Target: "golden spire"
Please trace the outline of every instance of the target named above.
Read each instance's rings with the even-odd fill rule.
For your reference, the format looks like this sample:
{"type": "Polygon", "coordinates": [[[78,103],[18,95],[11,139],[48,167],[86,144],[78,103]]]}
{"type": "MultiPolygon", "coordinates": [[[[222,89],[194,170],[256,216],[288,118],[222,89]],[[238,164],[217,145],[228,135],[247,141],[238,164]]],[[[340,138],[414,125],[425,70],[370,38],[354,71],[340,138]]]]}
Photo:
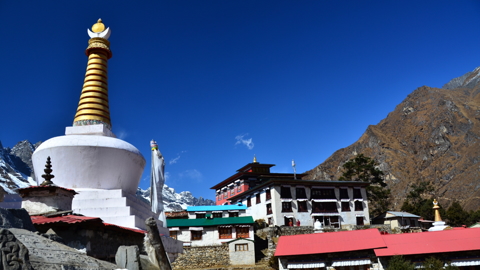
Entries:
{"type": "Polygon", "coordinates": [[[258,163],[255,155],[254,154],[253,163],[258,163]]]}
{"type": "Polygon", "coordinates": [[[435,213],[434,212],[435,217],[434,221],[436,222],[438,221],[442,221],[439,210],[440,208],[440,206],[438,206],[438,203],[436,199],[435,198],[433,202],[434,206],[433,208],[435,213]]]}
{"type": "Polygon", "coordinates": [[[100,18],[97,23],[92,26],[92,31],[88,30],[90,38],[88,46],[85,53],[88,57],[87,67],[83,87],[73,125],[78,126],[101,124],[105,125],[109,129],[111,129],[111,123],[109,110],[108,91],[107,61],[111,58],[112,54],[109,47],[111,45],[107,39],[110,35],[110,29],[105,27],[100,18]]]}

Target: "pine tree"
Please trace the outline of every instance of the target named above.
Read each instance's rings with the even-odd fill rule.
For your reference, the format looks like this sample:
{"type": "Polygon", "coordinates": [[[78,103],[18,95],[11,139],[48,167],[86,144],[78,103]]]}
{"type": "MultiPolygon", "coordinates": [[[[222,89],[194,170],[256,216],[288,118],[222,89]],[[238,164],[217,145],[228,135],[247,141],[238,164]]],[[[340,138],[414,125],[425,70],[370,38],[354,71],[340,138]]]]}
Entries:
{"type": "Polygon", "coordinates": [[[388,263],[388,268],[387,266],[386,270],[415,270],[415,265],[411,262],[408,260],[407,260],[400,255],[401,256],[394,256],[390,259],[388,263]]]}
{"type": "Polygon", "coordinates": [[[371,183],[366,189],[370,208],[370,216],[374,217],[388,210],[390,203],[390,189],[387,188],[387,185],[384,181],[384,173],[378,168],[378,164],[372,159],[362,154],[360,154],[343,164],[344,171],[342,177],[338,180],[349,181],[361,181],[371,183]]]}

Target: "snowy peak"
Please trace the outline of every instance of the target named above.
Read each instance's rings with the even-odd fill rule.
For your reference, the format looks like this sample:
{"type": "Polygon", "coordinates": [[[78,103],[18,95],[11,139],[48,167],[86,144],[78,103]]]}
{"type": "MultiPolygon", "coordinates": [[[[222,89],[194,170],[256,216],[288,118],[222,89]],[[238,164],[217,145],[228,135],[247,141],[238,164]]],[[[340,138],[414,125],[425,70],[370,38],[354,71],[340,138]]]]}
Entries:
{"type": "Polygon", "coordinates": [[[477,67],[472,71],[465,74],[459,77],[455,78],[451,80],[441,88],[445,89],[466,88],[474,88],[480,81],[480,67],[477,67]]]}
{"type": "MultiPolygon", "coordinates": [[[[184,209],[188,206],[215,205],[215,202],[211,200],[202,198],[203,197],[196,198],[188,191],[184,191],[176,194],[175,189],[164,185],[162,190],[163,200],[165,211],[176,211],[184,209]]],[[[143,190],[138,187],[136,196],[139,197],[143,200],[150,202],[150,188],[143,190]]]]}

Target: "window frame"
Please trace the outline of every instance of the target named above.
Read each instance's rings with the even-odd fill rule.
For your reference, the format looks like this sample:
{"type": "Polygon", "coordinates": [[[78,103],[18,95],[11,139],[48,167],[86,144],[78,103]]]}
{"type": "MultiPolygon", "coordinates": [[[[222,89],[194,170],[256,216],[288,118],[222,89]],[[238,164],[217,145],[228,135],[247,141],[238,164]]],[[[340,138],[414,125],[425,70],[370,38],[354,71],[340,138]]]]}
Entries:
{"type": "Polygon", "coordinates": [[[219,239],[232,239],[233,237],[233,230],[232,226],[227,226],[229,227],[218,227],[217,229],[218,231],[218,235],[219,239]]]}
{"type": "Polygon", "coordinates": [[[282,213],[287,212],[293,212],[292,207],[292,202],[290,201],[286,202],[282,202],[282,211],[281,211],[282,213]],[[289,207],[285,207],[288,205],[289,205],[289,207]]]}
{"type": "Polygon", "coordinates": [[[297,212],[308,212],[308,206],[307,201],[297,201],[297,207],[298,205],[297,212]],[[303,205],[305,206],[300,206],[303,205]]]}
{"type": "Polygon", "coordinates": [[[249,238],[250,236],[250,227],[243,227],[237,226],[236,229],[236,238],[249,238]]]}
{"type": "Polygon", "coordinates": [[[202,240],[203,236],[203,231],[192,230],[190,231],[191,235],[191,241],[197,241],[202,240]]]}

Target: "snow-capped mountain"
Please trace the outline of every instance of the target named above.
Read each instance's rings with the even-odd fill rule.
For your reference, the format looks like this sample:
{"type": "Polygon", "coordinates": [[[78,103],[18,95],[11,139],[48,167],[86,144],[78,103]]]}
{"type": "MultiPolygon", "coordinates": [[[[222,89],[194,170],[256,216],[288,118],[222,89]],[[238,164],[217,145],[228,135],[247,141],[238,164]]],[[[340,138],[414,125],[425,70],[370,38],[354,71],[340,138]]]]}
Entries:
{"type": "Polygon", "coordinates": [[[31,162],[31,156],[35,148],[36,147],[27,141],[21,141],[12,149],[8,148],[4,148],[0,141],[0,187],[5,193],[13,194],[17,188],[23,188],[32,185],[36,185],[36,183],[31,176],[33,172],[31,162]]]}
{"type": "MultiPolygon", "coordinates": [[[[188,206],[213,205],[216,204],[212,200],[201,198],[203,197],[196,198],[188,191],[183,191],[177,194],[174,189],[164,185],[162,193],[165,211],[176,211],[184,209],[188,206]]],[[[150,202],[150,188],[143,190],[139,188],[137,190],[137,197],[141,198],[149,202],[150,202]]]]}
{"type": "MultiPolygon", "coordinates": [[[[11,194],[16,193],[16,189],[38,184],[33,178],[33,167],[31,158],[34,151],[40,144],[40,142],[34,145],[27,140],[25,140],[18,143],[12,148],[4,147],[0,141],[0,194],[5,192],[11,194]]],[[[188,206],[205,205],[215,205],[212,200],[201,198],[203,197],[196,198],[188,191],[176,193],[174,189],[164,185],[163,190],[163,200],[166,211],[180,210],[184,209],[188,206]]],[[[136,196],[150,203],[150,189],[144,190],[138,188],[136,196]]]]}

